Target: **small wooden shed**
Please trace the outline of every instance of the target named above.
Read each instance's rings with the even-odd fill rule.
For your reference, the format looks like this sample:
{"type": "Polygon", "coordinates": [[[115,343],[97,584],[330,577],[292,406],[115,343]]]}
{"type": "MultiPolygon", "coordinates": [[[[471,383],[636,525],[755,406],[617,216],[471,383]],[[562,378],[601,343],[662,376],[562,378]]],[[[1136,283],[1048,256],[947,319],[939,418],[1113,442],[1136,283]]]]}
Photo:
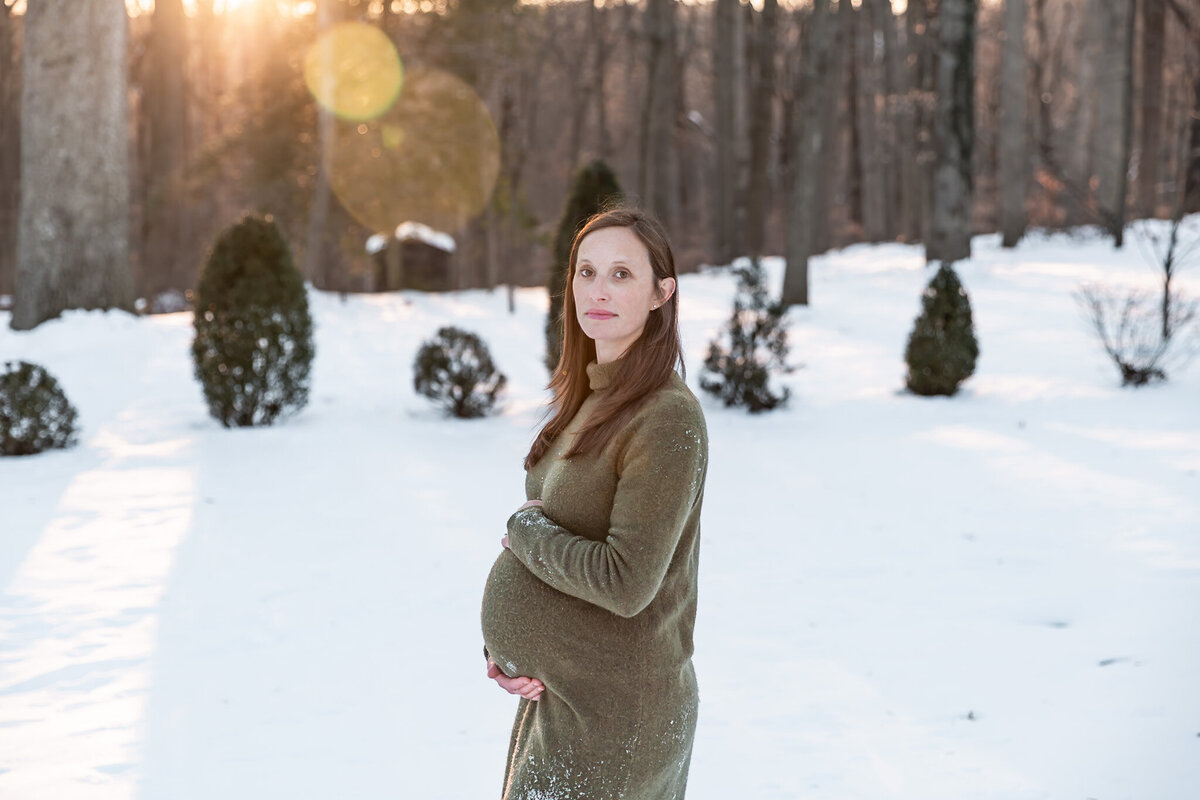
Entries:
{"type": "Polygon", "coordinates": [[[452,258],[457,246],[452,236],[435,230],[421,223],[408,221],[399,225],[390,239],[381,235],[372,236],[367,243],[367,250],[372,255],[373,271],[372,291],[391,291],[406,289],[435,292],[449,291],[455,287],[452,258]]]}

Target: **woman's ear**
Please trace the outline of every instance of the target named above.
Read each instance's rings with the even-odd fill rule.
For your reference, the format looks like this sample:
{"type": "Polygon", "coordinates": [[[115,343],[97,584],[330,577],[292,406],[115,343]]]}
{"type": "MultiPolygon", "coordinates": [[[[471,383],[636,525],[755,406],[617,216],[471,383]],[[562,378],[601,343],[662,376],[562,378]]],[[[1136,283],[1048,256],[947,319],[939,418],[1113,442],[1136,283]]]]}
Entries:
{"type": "Polygon", "coordinates": [[[659,280],[660,300],[659,306],[665,304],[670,298],[673,293],[676,286],[676,282],[674,278],[669,277],[659,280]]]}

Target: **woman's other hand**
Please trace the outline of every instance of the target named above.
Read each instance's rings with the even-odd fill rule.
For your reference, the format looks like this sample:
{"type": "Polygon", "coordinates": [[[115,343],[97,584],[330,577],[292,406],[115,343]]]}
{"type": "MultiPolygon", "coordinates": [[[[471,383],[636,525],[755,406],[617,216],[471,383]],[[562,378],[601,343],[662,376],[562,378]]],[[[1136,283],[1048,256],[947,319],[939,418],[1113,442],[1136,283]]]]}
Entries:
{"type": "Polygon", "coordinates": [[[493,659],[487,658],[487,676],[497,682],[503,689],[511,694],[519,695],[529,700],[537,701],[544,690],[544,685],[537,679],[524,676],[510,678],[497,666],[493,659]]]}
{"type": "MultiPolygon", "coordinates": [[[[541,499],[534,499],[528,501],[521,506],[518,510],[519,511],[532,506],[543,506],[541,499]]],[[[501,544],[503,548],[508,548],[508,538],[506,534],[501,540],[501,544]]]]}

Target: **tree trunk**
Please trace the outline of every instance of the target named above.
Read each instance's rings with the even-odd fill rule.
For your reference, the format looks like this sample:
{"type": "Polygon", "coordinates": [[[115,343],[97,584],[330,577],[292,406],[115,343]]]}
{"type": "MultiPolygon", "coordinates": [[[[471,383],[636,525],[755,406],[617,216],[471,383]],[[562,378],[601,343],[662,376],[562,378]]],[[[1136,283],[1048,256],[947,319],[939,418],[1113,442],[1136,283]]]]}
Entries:
{"type": "Polygon", "coordinates": [[[906,11],[906,38],[910,61],[909,80],[913,119],[916,173],[915,190],[919,199],[914,207],[917,215],[916,226],[916,240],[929,242],[932,214],[933,183],[931,176],[934,168],[935,156],[933,148],[934,80],[935,43],[930,26],[931,17],[927,4],[931,0],[909,0],[906,11]]]}
{"type": "Polygon", "coordinates": [[[15,22],[11,7],[0,2],[0,295],[11,295],[14,290],[16,266],[16,248],[20,177],[20,72],[15,43],[15,22]]]}
{"type": "Polygon", "coordinates": [[[1162,0],[1144,0],[1141,4],[1143,28],[1141,39],[1142,44],[1140,108],[1141,122],[1141,143],[1138,174],[1138,211],[1143,217],[1156,216],[1158,201],[1158,187],[1163,115],[1163,65],[1166,46],[1165,27],[1165,10],[1162,0]]]}
{"type": "Polygon", "coordinates": [[[755,28],[755,68],[751,91],[749,182],[746,201],[747,209],[746,246],[749,253],[762,254],[765,246],[766,219],[770,201],[769,161],[772,131],[774,126],[775,60],[778,20],[778,0],[765,0],[755,28]]]}
{"type": "MultiPolygon", "coordinates": [[[[853,48],[843,47],[831,53],[827,80],[829,104],[823,115],[824,120],[823,141],[824,153],[819,171],[813,215],[814,234],[810,254],[824,252],[835,245],[835,230],[833,212],[835,206],[845,208],[848,204],[844,197],[839,197],[835,187],[842,185],[843,166],[845,151],[849,149],[849,143],[841,133],[847,126],[842,115],[843,99],[849,97],[844,86],[848,64],[852,67],[854,58],[846,52],[853,48]]],[[[829,27],[840,28],[846,37],[846,26],[853,21],[851,3],[845,3],[838,6],[838,18],[830,18],[829,27]]],[[[856,185],[861,187],[861,178],[859,174],[856,185]]],[[[850,150],[852,163],[854,150],[850,150]]]]}
{"type": "Polygon", "coordinates": [[[857,46],[859,35],[857,22],[860,12],[849,3],[839,3],[837,24],[841,27],[847,50],[845,58],[848,68],[848,79],[846,83],[846,93],[848,143],[846,205],[847,220],[855,238],[862,238],[865,225],[864,214],[864,145],[861,138],[862,128],[860,124],[859,84],[863,69],[857,46]]]}
{"type": "Polygon", "coordinates": [[[917,161],[918,148],[916,122],[916,105],[910,73],[905,64],[917,62],[917,52],[907,26],[910,15],[906,12],[905,16],[906,32],[904,48],[898,44],[889,50],[893,56],[889,59],[888,70],[896,80],[894,104],[897,134],[897,201],[899,205],[896,224],[899,238],[908,243],[920,240],[921,201],[919,169],[917,161]]]}
{"type": "MultiPolygon", "coordinates": [[[[571,53],[571,67],[562,71],[568,72],[566,77],[569,107],[569,123],[565,169],[568,180],[580,164],[587,116],[592,105],[591,90],[587,66],[590,60],[588,56],[589,49],[598,49],[603,46],[593,35],[586,35],[579,44],[576,51],[571,53]],[[580,68],[573,67],[580,64],[580,68]]],[[[594,29],[597,10],[593,1],[587,4],[587,26],[589,30],[594,29]]]]}
{"type": "Polygon", "coordinates": [[[1069,140],[1065,178],[1072,200],[1067,210],[1066,221],[1067,225],[1078,225],[1091,220],[1092,177],[1094,173],[1096,156],[1096,128],[1098,76],[1097,67],[1101,50],[1101,37],[1105,35],[1101,28],[1101,15],[1103,8],[1110,0],[1086,0],[1078,40],[1078,66],[1076,100],[1069,140]]]}
{"type": "Polygon", "coordinates": [[[735,148],[734,42],[738,4],[737,0],[717,0],[715,5],[713,58],[714,66],[716,175],[714,199],[714,251],[716,260],[723,264],[729,263],[735,255],[734,242],[736,236],[735,198],[737,178],[735,148]]]}
{"type": "Polygon", "coordinates": [[[41,0],[30,5],[24,19],[21,207],[18,234],[18,262],[12,328],[28,330],[70,308],[133,309],[133,294],[129,260],[130,164],[126,50],[127,22],[124,0],[41,0]]]}
{"type": "Polygon", "coordinates": [[[1004,13],[1004,44],[1001,89],[1001,111],[999,141],[999,166],[1000,222],[1003,247],[1014,248],[1024,234],[1026,226],[1025,198],[1027,193],[1028,169],[1026,138],[1026,61],[1024,41],[1025,19],[1025,0],[1005,0],[1004,13]]]}
{"type": "Polygon", "coordinates": [[[195,255],[185,251],[188,240],[185,229],[188,206],[181,199],[181,185],[188,154],[188,93],[184,72],[187,56],[186,18],[181,0],[157,0],[152,18],[147,56],[144,66],[145,101],[142,110],[142,128],[145,139],[142,146],[140,268],[139,288],[151,298],[169,288],[184,290],[192,286],[190,268],[195,255]]]}
{"type": "Polygon", "coordinates": [[[668,163],[671,151],[674,103],[673,93],[674,35],[674,0],[648,0],[645,11],[645,27],[648,46],[647,63],[647,84],[642,111],[638,186],[642,205],[668,225],[668,163]]]}
{"type": "Polygon", "coordinates": [[[785,253],[786,264],[781,300],[785,307],[796,304],[805,305],[809,303],[808,280],[808,260],[811,254],[814,234],[813,215],[818,183],[817,176],[825,152],[824,129],[820,111],[829,107],[832,93],[828,76],[832,54],[838,47],[836,26],[832,24],[828,0],[814,0],[811,21],[804,49],[804,77],[800,101],[797,105],[799,134],[797,138],[798,151],[793,159],[792,181],[785,253]]]}
{"type": "Polygon", "coordinates": [[[749,3],[742,5],[740,1],[734,14],[733,57],[733,159],[734,163],[732,249],[734,257],[745,255],[746,205],[745,199],[748,188],[749,137],[749,100],[748,96],[749,82],[747,31],[749,27],[748,20],[754,9],[749,3]]]}
{"type": "Polygon", "coordinates": [[[1185,159],[1181,167],[1185,172],[1182,203],[1183,212],[1188,214],[1200,211],[1200,71],[1193,76],[1193,99],[1188,136],[1188,146],[1185,159]]]}
{"type": "Polygon", "coordinates": [[[611,136],[609,129],[606,99],[606,83],[607,65],[610,48],[604,18],[593,2],[589,4],[588,29],[590,38],[594,39],[597,44],[593,49],[593,89],[588,93],[595,106],[597,137],[597,148],[601,158],[607,160],[611,159],[613,148],[611,136]]]}
{"type": "Polygon", "coordinates": [[[864,5],[854,12],[856,49],[850,53],[858,65],[858,94],[851,100],[857,104],[858,140],[861,146],[858,154],[862,178],[862,202],[863,238],[871,243],[885,239],[883,209],[886,201],[883,178],[883,151],[880,145],[877,108],[878,72],[875,55],[875,28],[869,6],[864,5]]]}
{"type": "MultiPolygon", "coordinates": [[[[326,264],[325,234],[329,222],[331,199],[331,190],[327,166],[327,152],[332,143],[334,122],[332,113],[318,102],[316,110],[317,114],[316,144],[317,158],[313,200],[309,210],[302,273],[315,287],[326,287],[330,281],[326,264]]],[[[317,0],[317,36],[321,35],[334,25],[333,0],[317,0]]],[[[320,79],[326,84],[321,96],[328,97],[332,95],[331,84],[336,79],[332,71],[333,66],[328,58],[322,58],[325,69],[320,79]]],[[[394,226],[391,231],[375,231],[391,238],[394,234],[394,226]]],[[[397,225],[404,220],[396,220],[397,225]]]]}
{"type": "Polygon", "coordinates": [[[881,107],[882,127],[880,134],[883,157],[883,231],[887,240],[896,240],[900,232],[897,220],[901,213],[898,208],[901,201],[899,194],[900,175],[897,166],[902,147],[898,136],[900,117],[899,113],[903,70],[899,58],[895,15],[890,0],[875,0],[872,9],[876,29],[882,33],[883,50],[881,62],[883,75],[882,86],[885,101],[881,107]]]}
{"type": "Polygon", "coordinates": [[[927,261],[951,262],[971,257],[970,213],[972,201],[972,153],[974,142],[974,44],[976,0],[942,0],[937,11],[936,106],[933,122],[935,161],[933,181],[933,202],[930,236],[926,246],[927,261]]]}
{"type": "Polygon", "coordinates": [[[1132,121],[1132,38],[1134,19],[1134,0],[1112,0],[1101,4],[1102,57],[1098,67],[1097,152],[1097,185],[1096,204],[1102,222],[1112,235],[1116,246],[1121,247],[1126,216],[1125,207],[1132,121]]]}

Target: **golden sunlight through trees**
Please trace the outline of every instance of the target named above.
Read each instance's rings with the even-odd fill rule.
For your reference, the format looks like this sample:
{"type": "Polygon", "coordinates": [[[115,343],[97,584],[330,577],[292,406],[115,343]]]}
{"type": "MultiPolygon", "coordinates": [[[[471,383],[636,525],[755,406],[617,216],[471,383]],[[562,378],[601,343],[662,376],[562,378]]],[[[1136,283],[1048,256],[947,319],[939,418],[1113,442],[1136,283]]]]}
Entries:
{"type": "Polygon", "coordinates": [[[400,91],[403,80],[403,69],[394,45],[378,27],[358,22],[343,22],[323,33],[307,52],[304,65],[305,82],[319,104],[342,119],[354,121],[373,120],[391,107],[400,91]]]}
{"type": "Polygon", "coordinates": [[[445,71],[413,67],[406,72],[400,96],[384,113],[369,121],[338,120],[324,157],[332,189],[345,208],[371,230],[390,231],[403,221],[417,221],[446,232],[457,231],[486,206],[499,172],[499,138],[490,115],[473,88],[445,71]]]}

